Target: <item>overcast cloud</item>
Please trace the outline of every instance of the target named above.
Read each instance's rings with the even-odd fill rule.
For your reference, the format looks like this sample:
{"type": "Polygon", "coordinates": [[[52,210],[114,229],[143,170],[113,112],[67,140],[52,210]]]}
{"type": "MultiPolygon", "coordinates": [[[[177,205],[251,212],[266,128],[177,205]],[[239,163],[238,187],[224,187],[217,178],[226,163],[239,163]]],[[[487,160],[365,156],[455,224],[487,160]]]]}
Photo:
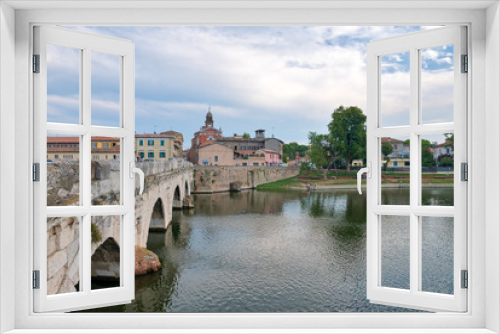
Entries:
{"type": "MultiPolygon", "coordinates": [[[[366,45],[371,40],[425,29],[421,27],[76,27],[79,30],[127,39],[136,44],[136,133],[173,130],[183,133],[185,140],[184,148],[188,148],[193,134],[203,125],[208,106],[211,105],[216,127],[221,127],[226,137],[263,128],[268,136],[272,134],[286,142],[295,141],[306,144],[308,131],[326,133],[333,109],[341,105],[359,107],[366,111],[366,45]]],[[[429,92],[428,103],[435,108],[427,113],[429,121],[449,118],[452,97],[450,93],[450,71],[453,67],[449,48],[434,48],[423,53],[426,84],[429,92]]],[[[96,86],[92,88],[93,125],[116,125],[119,91],[116,62],[106,57],[94,57],[92,79],[96,86]]],[[[78,67],[67,65],[63,58],[61,65],[53,65],[54,74],[49,77],[49,121],[78,119],[74,112],[78,105],[78,89],[74,87],[74,77],[78,75],[78,67]],[[59,69],[64,72],[64,76],[56,75],[59,69]]],[[[404,81],[408,65],[406,57],[392,57],[392,62],[383,75],[387,75],[387,106],[391,106],[387,126],[405,119],[404,113],[407,108],[400,107],[405,100],[404,81]]],[[[61,54],[56,49],[52,58],[61,60],[61,54]]]]}

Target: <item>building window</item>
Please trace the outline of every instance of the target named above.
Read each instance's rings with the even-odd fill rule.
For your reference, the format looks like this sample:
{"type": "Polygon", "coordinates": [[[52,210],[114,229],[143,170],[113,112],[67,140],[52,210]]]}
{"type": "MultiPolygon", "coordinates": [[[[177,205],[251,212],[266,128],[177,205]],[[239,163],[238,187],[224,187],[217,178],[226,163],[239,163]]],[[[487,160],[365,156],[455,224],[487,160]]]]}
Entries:
{"type": "Polygon", "coordinates": [[[393,162],[393,166],[396,167],[398,166],[398,162],[393,162]]]}
{"type": "Polygon", "coordinates": [[[245,162],[241,164],[243,165],[241,166],[246,167],[247,165],[247,163],[245,162]]]}
{"type": "Polygon", "coordinates": [[[92,147],[95,148],[97,148],[97,143],[92,143],[92,147]]]}
{"type": "Polygon", "coordinates": [[[104,143],[104,148],[108,148],[108,143],[104,143]]]}
{"type": "Polygon", "coordinates": [[[259,166],[259,164],[257,163],[253,163],[253,166],[259,166]]]}
{"type": "Polygon", "coordinates": [[[166,158],[166,152],[164,151],[160,151],[159,156],[161,158],[166,158]]]}
{"type": "Polygon", "coordinates": [[[144,158],[144,151],[139,151],[139,156],[142,158],[144,158]]]}
{"type": "Polygon", "coordinates": [[[218,162],[218,156],[215,156],[214,158],[214,162],[218,162]]]}
{"type": "Polygon", "coordinates": [[[246,146],[241,146],[241,150],[245,150],[246,148],[246,146]]]}
{"type": "Polygon", "coordinates": [[[60,157],[57,155],[55,155],[55,159],[58,159],[60,157]]]}
{"type": "Polygon", "coordinates": [[[165,146],[165,140],[161,140],[161,146],[165,146]]]}
{"type": "Polygon", "coordinates": [[[148,146],[154,146],[154,140],[148,140],[148,146]]]}
{"type": "Polygon", "coordinates": [[[154,158],[154,151],[148,151],[148,158],[154,158]]]}
{"type": "Polygon", "coordinates": [[[139,146],[143,146],[143,140],[139,140],[139,146]]]}

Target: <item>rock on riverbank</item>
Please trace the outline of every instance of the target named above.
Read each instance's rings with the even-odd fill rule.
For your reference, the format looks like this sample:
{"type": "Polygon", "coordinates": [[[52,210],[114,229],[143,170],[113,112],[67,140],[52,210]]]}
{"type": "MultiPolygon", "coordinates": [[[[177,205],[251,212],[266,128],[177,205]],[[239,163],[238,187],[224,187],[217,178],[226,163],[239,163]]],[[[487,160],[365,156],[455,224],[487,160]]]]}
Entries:
{"type": "Polygon", "coordinates": [[[158,256],[150,250],[143,248],[139,246],[135,246],[135,275],[140,275],[152,272],[158,271],[161,267],[161,263],[158,256]]]}

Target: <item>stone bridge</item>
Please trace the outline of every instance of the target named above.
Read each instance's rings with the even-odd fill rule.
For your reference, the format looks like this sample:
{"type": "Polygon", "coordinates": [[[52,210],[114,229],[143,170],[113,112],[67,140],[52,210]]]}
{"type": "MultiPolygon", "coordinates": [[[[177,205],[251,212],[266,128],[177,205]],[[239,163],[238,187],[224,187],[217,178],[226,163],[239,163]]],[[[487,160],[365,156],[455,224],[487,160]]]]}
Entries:
{"type": "MultiPolygon", "coordinates": [[[[156,255],[146,249],[149,230],[166,230],[172,219],[172,210],[193,206],[190,197],[193,181],[193,167],[190,163],[178,158],[173,158],[163,162],[147,162],[135,164],[145,172],[144,193],[136,196],[135,242],[136,246],[136,272],[142,273],[141,262],[158,262],[156,255]]],[[[80,219],[76,217],[65,217],[63,218],[48,218],[47,223],[47,237],[48,295],[75,291],[79,281],[79,249],[80,219]]],[[[92,277],[101,280],[118,281],[120,269],[120,216],[98,216],[91,219],[92,253],[92,277]]],[[[47,166],[47,186],[48,190],[47,201],[50,206],[79,205],[79,161],[60,161],[47,166]]],[[[120,200],[120,161],[92,162],[92,205],[117,205],[120,200]]],[[[136,177],[136,195],[139,187],[139,181],[136,177]]]]}

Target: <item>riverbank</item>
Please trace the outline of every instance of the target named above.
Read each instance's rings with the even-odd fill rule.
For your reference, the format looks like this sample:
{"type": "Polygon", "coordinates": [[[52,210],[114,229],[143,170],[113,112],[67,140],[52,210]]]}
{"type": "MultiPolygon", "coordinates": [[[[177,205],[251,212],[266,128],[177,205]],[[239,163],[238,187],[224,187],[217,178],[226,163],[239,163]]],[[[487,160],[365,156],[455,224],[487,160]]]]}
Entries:
{"type": "MultiPolygon", "coordinates": [[[[309,171],[302,171],[299,175],[277,181],[259,185],[256,189],[330,189],[334,188],[345,189],[357,188],[357,171],[339,171],[331,170],[329,171],[315,170],[309,171]]],[[[430,188],[446,188],[453,187],[454,183],[454,174],[450,173],[422,173],[422,186],[430,188]]],[[[382,172],[382,188],[408,188],[410,181],[408,172],[382,172]]],[[[366,180],[362,180],[362,187],[366,187],[366,180]]]]}

